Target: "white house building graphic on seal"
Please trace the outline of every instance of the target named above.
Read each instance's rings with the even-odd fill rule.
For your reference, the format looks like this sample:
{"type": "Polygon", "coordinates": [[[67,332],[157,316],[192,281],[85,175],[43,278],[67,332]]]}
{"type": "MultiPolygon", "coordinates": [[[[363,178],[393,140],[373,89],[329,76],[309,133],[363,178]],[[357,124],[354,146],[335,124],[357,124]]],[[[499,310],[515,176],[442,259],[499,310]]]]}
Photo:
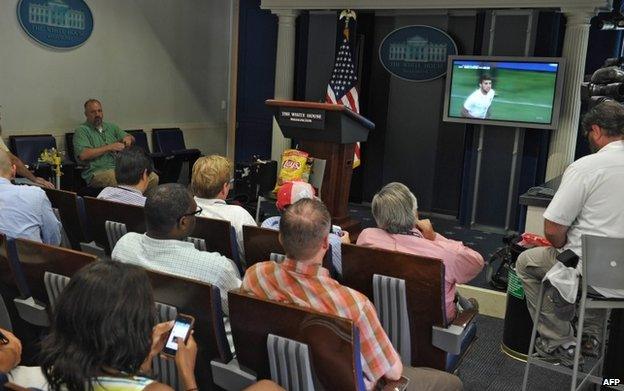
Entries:
{"type": "Polygon", "coordinates": [[[34,3],[29,4],[29,22],[33,24],[40,24],[50,26],[76,29],[81,30],[85,30],[85,14],[81,11],[73,10],[61,0],[51,0],[40,4],[34,3]]]}
{"type": "Polygon", "coordinates": [[[389,53],[389,61],[420,62],[445,62],[447,58],[447,44],[434,44],[419,36],[414,36],[401,43],[394,43],[390,44],[389,53]]]}

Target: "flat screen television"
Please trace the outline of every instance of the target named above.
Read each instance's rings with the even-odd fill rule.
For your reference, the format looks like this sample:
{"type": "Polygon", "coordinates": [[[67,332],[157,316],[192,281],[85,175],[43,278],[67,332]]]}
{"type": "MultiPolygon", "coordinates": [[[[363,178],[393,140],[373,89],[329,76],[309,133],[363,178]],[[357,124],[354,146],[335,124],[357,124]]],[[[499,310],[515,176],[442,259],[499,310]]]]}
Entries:
{"type": "Polygon", "coordinates": [[[531,128],[556,129],[558,123],[562,93],[564,62],[564,58],[524,57],[449,56],[448,61],[445,99],[443,121],[531,128]]]}

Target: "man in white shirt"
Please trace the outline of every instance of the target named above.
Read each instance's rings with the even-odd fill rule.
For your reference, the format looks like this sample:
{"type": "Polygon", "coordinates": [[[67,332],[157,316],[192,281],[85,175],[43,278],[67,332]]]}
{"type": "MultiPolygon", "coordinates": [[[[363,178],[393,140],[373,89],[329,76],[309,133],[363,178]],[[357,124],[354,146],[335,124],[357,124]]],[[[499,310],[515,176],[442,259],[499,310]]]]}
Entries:
{"type": "Polygon", "coordinates": [[[461,113],[462,117],[484,119],[489,117],[489,110],[495,95],[495,92],[492,88],[492,78],[486,74],[482,74],[479,79],[479,88],[472,93],[465,101],[462,107],[461,113]]]}
{"type": "Polygon", "coordinates": [[[244,260],[243,238],[242,227],[245,225],[256,225],[255,219],[243,207],[236,205],[229,205],[225,201],[229,193],[231,183],[231,175],[232,167],[230,162],[224,157],[216,155],[204,157],[200,157],[193,166],[191,184],[191,188],[198,206],[202,208],[201,216],[215,219],[228,220],[236,232],[240,260],[244,260]]]}
{"type": "MultiPolygon", "coordinates": [[[[544,233],[554,247],[540,247],[527,250],[520,255],[516,264],[516,270],[524,284],[529,312],[533,316],[540,285],[545,275],[557,262],[556,257],[560,251],[570,249],[582,259],[581,235],[585,234],[624,239],[624,209],[621,204],[624,191],[624,106],[612,101],[599,104],[584,116],[582,123],[584,131],[594,154],[586,156],[572,163],[565,171],[559,189],[544,214],[544,233]]],[[[565,304],[554,289],[551,295],[545,296],[538,329],[541,338],[535,344],[540,357],[570,367],[574,354],[574,330],[569,320],[561,319],[555,315],[556,308],[565,304]]],[[[594,356],[599,352],[599,342],[602,329],[602,313],[587,309],[586,314],[582,347],[583,355],[594,356]]],[[[591,287],[604,297],[624,297],[624,289],[610,290],[591,287]]]]}
{"type": "Polygon", "coordinates": [[[119,152],[115,157],[115,166],[114,173],[117,185],[105,187],[99,194],[97,198],[117,202],[134,205],[141,206],[145,205],[146,198],[144,194],[148,187],[150,174],[153,172],[153,165],[151,160],[142,148],[135,146],[130,146],[119,152]]]}
{"type": "Polygon", "coordinates": [[[225,314],[228,314],[227,291],[240,287],[241,282],[239,274],[229,259],[215,252],[198,251],[191,242],[181,241],[193,231],[195,224],[195,216],[201,212],[190,193],[181,184],[164,184],[149,192],[145,205],[145,215],[147,230],[146,234],[132,233],[127,233],[117,243],[111,254],[111,259],[141,266],[152,270],[193,279],[208,283],[218,287],[221,292],[222,307],[225,314]]]}

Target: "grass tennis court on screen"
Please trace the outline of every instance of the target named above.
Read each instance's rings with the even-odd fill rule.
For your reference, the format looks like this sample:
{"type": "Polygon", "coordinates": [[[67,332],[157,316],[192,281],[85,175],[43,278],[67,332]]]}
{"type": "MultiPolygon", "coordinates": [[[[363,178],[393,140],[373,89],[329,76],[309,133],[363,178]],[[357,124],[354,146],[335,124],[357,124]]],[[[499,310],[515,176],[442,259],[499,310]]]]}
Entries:
{"type": "MultiPolygon", "coordinates": [[[[492,69],[487,73],[493,77],[493,88],[496,94],[491,106],[489,119],[496,120],[530,122],[547,124],[551,122],[552,108],[556,76],[556,72],[541,72],[521,70],[499,69],[492,69]]],[[[479,70],[454,67],[449,112],[450,117],[461,117],[461,109],[466,98],[478,88],[479,70]]]]}

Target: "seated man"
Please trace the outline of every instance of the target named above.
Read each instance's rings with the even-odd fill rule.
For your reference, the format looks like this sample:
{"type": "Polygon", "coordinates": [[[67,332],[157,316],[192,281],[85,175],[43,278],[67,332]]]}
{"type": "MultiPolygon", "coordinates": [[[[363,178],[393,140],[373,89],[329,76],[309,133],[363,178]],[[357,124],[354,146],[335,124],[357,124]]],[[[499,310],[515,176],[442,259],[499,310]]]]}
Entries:
{"type": "MultiPolygon", "coordinates": [[[[74,151],[77,158],[89,166],[81,173],[88,186],[97,187],[116,186],[115,173],[115,154],[134,142],[134,138],[112,123],[103,122],[103,113],[101,103],[95,99],[89,99],[84,103],[86,121],[76,129],[73,137],[74,151]]],[[[149,177],[149,188],[155,187],[158,183],[158,176],[152,172],[149,177]]]]}
{"type": "MultiPolygon", "coordinates": [[[[613,101],[601,103],[588,112],[583,119],[582,126],[593,153],[574,162],[565,170],[559,188],[544,214],[544,234],[554,247],[537,247],[522,252],[516,263],[516,270],[523,283],[530,315],[534,317],[535,307],[542,279],[557,262],[556,258],[560,251],[571,250],[582,258],[581,238],[584,234],[624,239],[624,209],[622,205],[622,193],[624,189],[624,107],[619,103],[613,101]]],[[[535,344],[538,355],[545,360],[567,366],[573,366],[575,341],[574,330],[569,318],[559,318],[556,313],[574,315],[574,304],[568,303],[555,290],[549,295],[545,295],[538,325],[539,337],[535,344]]],[[[597,356],[600,351],[599,341],[601,340],[603,311],[599,309],[585,311],[584,332],[582,339],[582,355],[587,356],[597,356]]],[[[601,295],[612,298],[624,298],[624,289],[613,290],[591,287],[601,295]]],[[[577,269],[582,270],[580,261],[577,269]]]]}
{"type": "MultiPolygon", "coordinates": [[[[445,267],[445,290],[446,314],[449,321],[453,320],[457,313],[455,301],[456,297],[456,284],[469,282],[481,271],[484,265],[483,257],[477,252],[465,246],[461,242],[448,239],[435,231],[428,219],[422,220],[418,218],[416,196],[404,185],[397,182],[386,184],[374,197],[372,203],[372,212],[378,228],[368,228],[362,231],[357,241],[358,245],[374,247],[403,252],[433,258],[441,259],[445,267]]],[[[472,305],[466,299],[460,302],[463,308],[475,306],[477,302],[470,298],[472,305]]]]}
{"type": "Polygon", "coordinates": [[[141,206],[145,206],[146,197],[143,195],[147,188],[149,180],[148,179],[153,170],[153,165],[151,160],[147,155],[144,150],[136,146],[132,146],[125,149],[118,153],[115,159],[115,169],[114,169],[117,186],[110,186],[103,189],[100,193],[97,198],[112,201],[141,206]]]}
{"type": "Polygon", "coordinates": [[[230,222],[236,233],[240,258],[244,259],[243,237],[242,228],[243,225],[251,225],[255,226],[256,222],[249,212],[240,206],[227,204],[226,201],[231,185],[231,163],[224,157],[215,155],[204,157],[200,157],[193,166],[191,184],[191,188],[198,206],[202,208],[201,216],[210,218],[226,220],[230,222]]]}
{"type": "MultiPolygon", "coordinates": [[[[281,214],[285,209],[299,200],[305,198],[315,198],[315,190],[309,183],[300,181],[290,181],[283,184],[279,189],[277,195],[276,207],[281,214]]],[[[332,226],[332,231],[329,235],[329,242],[332,247],[332,262],[337,274],[342,275],[341,256],[341,243],[351,243],[348,231],[343,231],[338,227],[332,226]]],[[[261,227],[270,229],[279,230],[281,216],[274,216],[268,218],[262,222],[261,227]]]]}
{"type": "Polygon", "coordinates": [[[111,254],[111,258],[118,261],[135,264],[152,270],[202,281],[217,286],[221,291],[221,298],[224,312],[228,314],[227,297],[227,291],[238,288],[241,282],[238,273],[231,260],[217,253],[197,250],[193,243],[181,241],[193,231],[195,224],[195,216],[201,212],[190,193],[181,184],[163,184],[148,193],[145,205],[145,215],[147,230],[145,234],[130,232],[123,236],[117,243],[111,254]]]}
{"type": "MultiPolygon", "coordinates": [[[[16,166],[16,174],[21,176],[27,179],[40,186],[50,188],[54,188],[54,185],[50,182],[40,177],[36,177],[25,165],[21,160],[10,152],[4,141],[0,137],[0,150],[7,152],[11,160],[11,163],[16,166]]],[[[1,126],[0,128],[0,134],[1,132],[1,126]]]]}
{"type": "Polygon", "coordinates": [[[329,271],[321,266],[324,255],[328,248],[328,235],[331,224],[330,214],[325,206],[320,200],[304,198],[289,207],[283,214],[280,225],[280,240],[286,252],[286,259],[280,264],[271,261],[258,263],[250,267],[245,274],[242,289],[262,298],[298,305],[321,312],[351,319],[358,328],[360,335],[363,375],[367,390],[372,390],[382,377],[388,380],[398,380],[402,374],[410,379],[407,390],[460,390],[462,386],[461,381],[454,375],[444,372],[426,368],[403,367],[399,356],[392,346],[378,319],[373,305],[363,294],[341,285],[329,276],[329,271]]]}
{"type": "Polygon", "coordinates": [[[14,185],[10,182],[15,176],[16,168],[7,152],[0,150],[0,232],[11,237],[28,239],[53,245],[59,245],[61,241],[61,226],[52,209],[50,202],[45,193],[41,188],[35,186],[19,185],[14,185]]]}

